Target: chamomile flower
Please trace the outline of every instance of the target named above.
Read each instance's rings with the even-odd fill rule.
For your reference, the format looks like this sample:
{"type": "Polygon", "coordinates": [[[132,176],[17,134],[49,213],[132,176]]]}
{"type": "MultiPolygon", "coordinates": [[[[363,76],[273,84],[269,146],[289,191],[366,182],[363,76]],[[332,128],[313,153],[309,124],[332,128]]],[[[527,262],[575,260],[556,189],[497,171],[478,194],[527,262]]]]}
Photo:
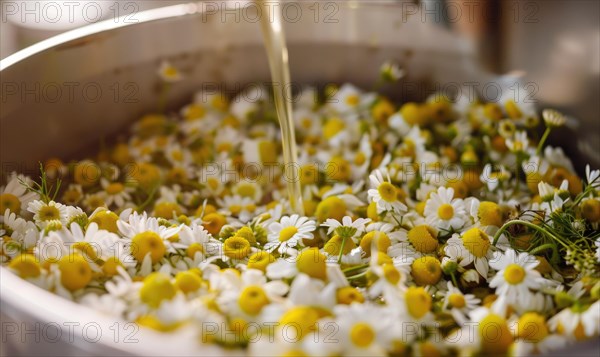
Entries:
{"type": "Polygon", "coordinates": [[[448,290],[444,294],[444,298],[442,308],[450,310],[450,312],[457,323],[461,325],[468,321],[468,314],[478,306],[481,300],[470,294],[465,294],[459,289],[452,284],[452,282],[448,282],[447,285],[448,290]]]}
{"type": "Polygon", "coordinates": [[[283,297],[288,291],[288,285],[280,281],[273,281],[267,282],[267,279],[260,270],[250,269],[244,272],[240,275],[234,274],[226,275],[227,283],[227,288],[220,296],[218,301],[222,310],[235,316],[257,316],[265,306],[272,302],[283,302],[283,297]]]}
{"type": "Polygon", "coordinates": [[[299,273],[304,273],[312,278],[326,280],[327,278],[327,257],[316,248],[314,247],[310,247],[298,252],[294,250],[286,250],[285,253],[289,255],[279,259],[275,262],[267,266],[266,271],[266,275],[271,279],[293,278],[299,273]]]}
{"type": "Polygon", "coordinates": [[[404,71],[395,63],[389,61],[385,61],[380,68],[380,76],[384,81],[393,82],[397,81],[405,75],[404,71]]]}
{"type": "Polygon", "coordinates": [[[299,243],[304,246],[303,240],[311,240],[315,237],[313,233],[316,228],[316,222],[307,218],[295,214],[295,215],[282,217],[279,221],[271,223],[268,228],[269,230],[268,238],[269,242],[264,248],[268,251],[272,251],[278,247],[282,250],[288,247],[296,247],[299,243]]]}
{"type": "Polygon", "coordinates": [[[503,183],[508,181],[511,177],[510,172],[502,165],[494,171],[494,169],[491,164],[486,164],[480,176],[480,181],[486,184],[489,191],[494,191],[503,183]]]}
{"type": "Polygon", "coordinates": [[[129,187],[122,183],[118,182],[110,182],[102,177],[101,181],[101,185],[106,193],[105,198],[105,204],[109,207],[114,204],[114,206],[118,208],[123,207],[126,202],[131,199],[130,195],[133,190],[129,187]]]}
{"type": "Polygon", "coordinates": [[[516,133],[513,138],[506,139],[506,146],[513,152],[518,153],[522,152],[526,152],[529,146],[529,142],[526,131],[521,131],[516,133]]]}
{"type": "Polygon", "coordinates": [[[20,182],[31,183],[30,179],[22,175],[17,175],[16,173],[12,173],[9,177],[7,185],[0,188],[0,212],[4,212],[7,208],[13,212],[20,215],[25,215],[27,212],[29,203],[38,199],[38,194],[34,192],[29,192],[25,186],[20,182]]]}
{"type": "Polygon", "coordinates": [[[571,341],[582,341],[591,336],[598,331],[598,327],[599,323],[597,317],[600,306],[597,302],[589,306],[584,306],[577,304],[562,310],[548,320],[548,324],[551,330],[556,332],[571,341]]]}
{"type": "Polygon", "coordinates": [[[264,210],[256,205],[256,201],[251,198],[247,197],[242,197],[238,195],[228,195],[221,198],[217,199],[217,201],[222,208],[228,213],[236,217],[243,223],[247,222],[255,215],[260,213],[264,210]]]}
{"type": "Polygon", "coordinates": [[[352,217],[348,216],[344,216],[341,222],[337,220],[333,219],[327,219],[321,226],[328,227],[327,233],[328,235],[334,232],[341,236],[353,237],[365,231],[367,222],[370,222],[370,219],[359,218],[353,221],[352,217]]]}
{"type": "Polygon", "coordinates": [[[489,262],[493,257],[491,237],[479,228],[474,227],[467,230],[460,235],[455,234],[448,240],[444,251],[446,255],[458,263],[460,267],[466,267],[473,264],[477,272],[483,278],[487,280],[489,269],[489,262]]]}
{"type": "Polygon", "coordinates": [[[44,228],[52,222],[59,222],[64,226],[67,222],[67,208],[65,205],[58,203],[54,201],[49,201],[48,203],[38,200],[36,200],[29,203],[27,209],[30,212],[34,214],[33,218],[37,225],[44,228]]]}
{"type": "Polygon", "coordinates": [[[178,82],[182,79],[182,75],[180,71],[168,61],[163,61],[159,69],[158,73],[161,79],[168,83],[173,83],[178,82]]]}
{"type": "Polygon", "coordinates": [[[451,231],[459,229],[464,226],[467,219],[466,210],[462,199],[454,199],[454,189],[452,188],[439,187],[437,191],[432,193],[426,203],[424,213],[428,224],[441,230],[447,231],[451,231]]]}
{"type": "Polygon", "coordinates": [[[340,339],[339,343],[344,347],[344,353],[348,355],[386,356],[386,352],[382,347],[385,341],[391,340],[390,335],[392,332],[390,326],[392,325],[391,316],[387,314],[385,310],[375,305],[368,305],[354,304],[349,306],[342,305],[335,307],[335,314],[338,316],[335,322],[339,329],[339,333],[336,334],[340,339]]]}
{"type": "Polygon", "coordinates": [[[131,253],[138,262],[142,262],[146,256],[149,256],[152,263],[156,263],[163,258],[168,248],[173,249],[168,239],[177,234],[181,228],[177,226],[173,227],[167,227],[160,225],[157,219],[152,217],[148,217],[145,212],[141,215],[135,212],[132,215],[130,210],[126,210],[121,215],[121,219],[117,221],[118,230],[125,238],[131,242],[131,253]]]}
{"type": "Polygon", "coordinates": [[[388,180],[384,180],[381,171],[375,170],[369,177],[372,188],[368,190],[369,199],[376,203],[378,213],[386,211],[393,211],[397,213],[401,213],[406,212],[407,208],[405,204],[400,201],[398,195],[398,188],[388,180]]]}
{"type": "Polygon", "coordinates": [[[600,189],[600,170],[591,170],[589,165],[590,164],[586,165],[586,178],[588,185],[590,185],[595,189],[600,189]]]}
{"type": "Polygon", "coordinates": [[[547,127],[553,128],[557,128],[562,126],[566,123],[566,119],[564,115],[556,110],[552,109],[546,109],[542,112],[542,116],[547,127]]]}
{"type": "Polygon", "coordinates": [[[351,111],[354,111],[360,108],[364,108],[373,103],[376,97],[374,93],[364,93],[354,86],[349,84],[345,84],[337,90],[334,94],[328,101],[329,106],[339,113],[347,113],[351,111]]]}
{"type": "Polygon", "coordinates": [[[400,316],[404,317],[405,321],[410,323],[417,324],[417,329],[416,333],[419,337],[423,333],[424,328],[434,323],[434,317],[431,311],[433,307],[433,300],[431,294],[424,287],[410,286],[398,291],[395,301],[390,301],[390,305],[398,311],[400,316]]]}
{"type": "Polygon", "coordinates": [[[453,332],[446,338],[446,342],[460,348],[461,352],[466,354],[483,353],[493,355],[506,354],[514,341],[514,338],[510,330],[508,322],[504,316],[496,311],[485,307],[480,307],[470,312],[469,318],[472,323],[463,325],[460,329],[453,332]],[[493,335],[490,331],[494,331],[493,335]]]}
{"type": "Polygon", "coordinates": [[[507,304],[519,304],[520,301],[527,300],[532,294],[532,290],[538,290],[547,285],[548,281],[534,268],[539,265],[539,261],[532,256],[526,253],[518,253],[511,249],[507,249],[504,253],[498,252],[494,252],[494,259],[489,262],[490,267],[497,271],[496,275],[490,280],[490,287],[496,288],[496,294],[500,296],[505,296],[507,304]]]}

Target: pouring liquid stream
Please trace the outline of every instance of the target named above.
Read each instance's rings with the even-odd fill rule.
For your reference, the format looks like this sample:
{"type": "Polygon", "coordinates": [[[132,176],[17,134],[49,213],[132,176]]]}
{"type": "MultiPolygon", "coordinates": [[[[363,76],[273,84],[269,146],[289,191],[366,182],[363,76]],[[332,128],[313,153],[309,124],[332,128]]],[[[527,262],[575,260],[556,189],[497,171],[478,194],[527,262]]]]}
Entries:
{"type": "Polygon", "coordinates": [[[276,6],[273,16],[268,16],[269,10],[264,0],[257,0],[257,4],[261,9],[263,16],[261,16],[261,26],[272,79],[274,86],[274,101],[278,119],[281,127],[284,164],[284,177],[292,210],[299,215],[304,215],[304,210],[299,173],[299,166],[297,162],[297,148],[292,114],[291,91],[288,52],[282,25],[282,18],[280,8],[276,6]]]}

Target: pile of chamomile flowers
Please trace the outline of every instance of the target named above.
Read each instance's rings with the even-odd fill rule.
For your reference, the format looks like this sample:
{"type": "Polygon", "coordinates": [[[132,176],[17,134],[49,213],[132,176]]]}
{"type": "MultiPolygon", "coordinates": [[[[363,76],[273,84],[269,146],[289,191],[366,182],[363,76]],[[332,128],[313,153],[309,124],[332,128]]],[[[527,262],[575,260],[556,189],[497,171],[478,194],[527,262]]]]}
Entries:
{"type": "Polygon", "coordinates": [[[221,94],[201,92],[181,111],[147,115],[136,121],[129,136],[103,146],[96,155],[70,164],[54,158],[44,163],[39,179],[10,172],[0,190],[0,258],[3,266],[32,284],[111,316],[166,333],[189,335],[189,343],[200,351],[206,342],[260,356],[349,355],[529,355],[561,348],[578,341],[598,338],[600,325],[600,171],[587,168],[581,178],[564,152],[545,143],[550,131],[559,131],[568,119],[552,109],[539,113],[530,105],[508,97],[493,103],[461,99],[453,101],[438,93],[423,102],[395,104],[383,96],[348,85],[326,87],[323,94],[307,87],[295,98],[294,113],[299,156],[294,178],[282,166],[279,126],[266,88],[255,87],[231,99],[221,94]],[[286,183],[294,179],[301,181],[303,214],[294,213],[287,198],[286,183]]]}

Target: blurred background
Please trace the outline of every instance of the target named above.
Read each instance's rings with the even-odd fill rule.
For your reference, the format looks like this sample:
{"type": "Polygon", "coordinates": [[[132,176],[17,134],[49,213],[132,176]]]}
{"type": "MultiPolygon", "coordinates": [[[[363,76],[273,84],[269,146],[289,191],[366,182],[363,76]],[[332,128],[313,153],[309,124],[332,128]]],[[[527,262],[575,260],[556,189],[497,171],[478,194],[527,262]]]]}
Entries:
{"type": "MultiPolygon", "coordinates": [[[[410,2],[420,5],[421,11],[417,14],[423,22],[434,23],[461,37],[478,57],[483,68],[492,74],[517,76],[534,85],[529,88],[541,103],[550,103],[558,109],[566,109],[566,113],[574,118],[585,122],[586,129],[573,127],[573,134],[577,133],[579,141],[572,140],[574,136],[566,135],[559,144],[584,153],[589,157],[599,157],[600,147],[600,17],[600,1],[594,0],[343,0],[336,3],[391,3],[410,2]]],[[[0,40],[0,58],[4,58],[20,49],[62,32],[102,20],[118,22],[119,16],[127,16],[126,21],[137,21],[136,16],[144,10],[188,2],[177,0],[148,0],[136,1],[122,0],[18,1],[0,0],[1,7],[0,40]]],[[[205,1],[216,4],[245,2],[240,0],[205,1]]],[[[323,6],[337,1],[321,0],[310,0],[310,4],[319,2],[323,6]]]]}

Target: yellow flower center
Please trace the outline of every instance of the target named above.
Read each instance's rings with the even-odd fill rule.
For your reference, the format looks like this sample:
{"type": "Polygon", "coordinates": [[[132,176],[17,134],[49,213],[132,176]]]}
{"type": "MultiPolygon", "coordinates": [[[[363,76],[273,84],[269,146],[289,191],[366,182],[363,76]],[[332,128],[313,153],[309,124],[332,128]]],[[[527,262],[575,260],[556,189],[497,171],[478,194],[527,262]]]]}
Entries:
{"type": "Polygon", "coordinates": [[[218,234],[223,226],[224,226],[226,222],[226,218],[222,215],[217,213],[207,213],[203,218],[203,226],[208,232],[214,236],[218,234]]]}
{"type": "Polygon", "coordinates": [[[61,273],[61,284],[67,289],[71,291],[76,291],[86,286],[92,279],[92,271],[86,259],[81,255],[76,253],[72,253],[61,258],[58,263],[58,266],[61,273]]]}
{"type": "Polygon", "coordinates": [[[330,118],[325,124],[323,128],[323,133],[324,137],[328,140],[334,137],[335,136],[345,128],[345,124],[343,120],[339,118],[330,118]]]}
{"type": "Polygon", "coordinates": [[[468,251],[476,257],[479,258],[485,257],[491,245],[489,238],[485,233],[478,228],[471,228],[464,233],[462,237],[463,244],[468,251]]]}
{"type": "Polygon", "coordinates": [[[184,157],[183,152],[180,150],[175,150],[171,152],[171,157],[174,161],[181,162],[183,161],[184,157]]]}
{"type": "Polygon", "coordinates": [[[392,265],[394,264],[384,264],[382,267],[383,271],[383,275],[384,277],[390,284],[395,285],[399,282],[401,278],[401,273],[392,265]]]}
{"type": "Polygon", "coordinates": [[[230,152],[233,147],[234,146],[230,143],[228,142],[224,142],[219,144],[218,144],[216,148],[216,151],[220,153],[223,152],[230,152]]]}
{"type": "Polygon", "coordinates": [[[198,243],[193,243],[189,245],[186,251],[187,256],[192,259],[194,259],[196,255],[196,253],[200,253],[203,254],[204,252],[204,247],[202,244],[198,243]]]}
{"type": "Polygon", "coordinates": [[[183,213],[180,205],[174,202],[160,202],[155,205],[154,210],[154,216],[167,219],[172,219],[175,215],[175,217],[179,216],[183,213]]]}
{"type": "Polygon", "coordinates": [[[308,249],[303,250],[298,256],[296,261],[296,265],[299,272],[306,274],[312,277],[317,279],[326,280],[327,276],[326,265],[326,256],[319,252],[318,248],[313,247],[308,249]]]}
{"type": "Polygon", "coordinates": [[[135,235],[132,239],[132,244],[131,248],[132,254],[138,262],[142,262],[144,258],[147,254],[150,254],[150,257],[153,264],[158,262],[164,255],[166,251],[166,248],[162,239],[157,233],[151,231],[147,231],[135,235]]]}
{"type": "Polygon", "coordinates": [[[358,347],[365,348],[371,345],[375,339],[375,332],[369,324],[360,322],[355,324],[351,329],[350,334],[350,338],[353,343],[358,347]]]}
{"type": "Polygon", "coordinates": [[[278,147],[276,143],[271,141],[260,141],[258,144],[258,148],[260,159],[263,164],[268,163],[276,163],[278,158],[278,147]]]}
{"type": "Polygon", "coordinates": [[[354,159],[354,163],[359,166],[364,164],[366,161],[366,157],[365,153],[361,152],[357,153],[354,159]]]}
{"type": "Polygon", "coordinates": [[[200,105],[196,104],[191,104],[187,109],[184,114],[186,120],[190,121],[191,120],[200,119],[204,117],[206,113],[206,111],[204,107],[200,105]]]}
{"type": "Polygon", "coordinates": [[[491,225],[499,227],[502,226],[503,218],[500,208],[496,203],[487,201],[482,201],[479,206],[478,214],[481,224],[486,226],[491,225]]]}
{"type": "Polygon", "coordinates": [[[73,244],[73,249],[77,250],[82,254],[88,257],[90,260],[95,261],[98,259],[96,248],[89,243],[89,242],[80,241],[73,244]]]}
{"type": "Polygon", "coordinates": [[[177,77],[179,72],[178,71],[175,67],[169,66],[167,67],[165,67],[163,71],[163,75],[168,78],[173,78],[177,77]]]}
{"type": "Polygon", "coordinates": [[[105,275],[109,277],[115,276],[119,273],[117,269],[120,265],[122,267],[123,265],[120,260],[116,257],[112,256],[114,257],[109,257],[104,263],[102,266],[102,270],[105,275]]]}
{"type": "Polygon", "coordinates": [[[431,297],[424,288],[420,287],[409,287],[405,294],[405,300],[408,311],[413,318],[419,319],[426,315],[431,309],[432,305],[432,301],[431,297]]]}
{"type": "Polygon", "coordinates": [[[256,243],[256,238],[252,228],[248,227],[249,226],[245,226],[240,228],[240,229],[236,231],[235,235],[238,236],[242,237],[252,244],[256,243]]]}
{"type": "Polygon", "coordinates": [[[395,186],[389,182],[382,182],[378,187],[378,191],[382,199],[388,202],[395,202],[397,199],[397,191],[395,186]]]}
{"type": "Polygon", "coordinates": [[[512,119],[517,119],[521,117],[522,113],[520,109],[513,99],[506,101],[505,108],[506,109],[508,116],[512,119]]]}
{"type": "Polygon", "coordinates": [[[279,242],[283,242],[287,241],[293,237],[298,231],[297,227],[293,226],[282,228],[279,235],[279,242]]]}
{"type": "Polygon", "coordinates": [[[185,294],[196,291],[201,288],[203,281],[201,277],[197,272],[189,271],[181,271],[176,274],[175,279],[175,286],[185,294]]]}
{"type": "Polygon", "coordinates": [[[360,242],[360,246],[365,253],[367,257],[371,255],[371,249],[373,240],[375,239],[378,252],[379,251],[387,254],[388,249],[391,245],[391,241],[389,237],[386,233],[378,231],[372,231],[365,234],[362,238],[360,242]]]}
{"type": "Polygon", "coordinates": [[[339,288],[336,294],[338,304],[344,304],[349,305],[355,302],[362,303],[365,301],[363,294],[355,288],[350,286],[339,288]]]}
{"type": "Polygon", "coordinates": [[[529,312],[522,315],[518,322],[517,327],[517,336],[526,340],[530,342],[537,343],[543,340],[549,333],[544,316],[534,312],[529,312]]]}
{"type": "Polygon", "coordinates": [[[460,309],[466,306],[466,301],[463,295],[459,293],[452,293],[448,298],[449,305],[454,308],[456,308],[460,309]]]}
{"type": "Polygon", "coordinates": [[[211,177],[207,179],[206,184],[211,190],[215,190],[219,188],[220,184],[220,182],[217,178],[211,177]]]}
{"type": "Polygon", "coordinates": [[[440,205],[437,212],[439,217],[443,220],[449,220],[453,218],[454,216],[454,209],[452,205],[447,203],[440,205]]]}
{"type": "Polygon", "coordinates": [[[224,96],[225,95],[218,95],[214,97],[213,98],[211,101],[212,106],[215,107],[215,108],[223,111],[227,109],[228,103],[227,97],[226,99],[224,96]]]}
{"type": "Polygon", "coordinates": [[[344,239],[338,235],[334,235],[324,246],[324,251],[331,255],[339,255],[341,249],[342,254],[348,254],[352,249],[356,248],[356,244],[354,242],[351,238],[344,239]]]}
{"type": "Polygon", "coordinates": [[[340,221],[345,216],[347,208],[345,202],[341,199],[335,196],[331,196],[326,198],[317,205],[316,212],[315,214],[319,222],[323,222],[327,219],[330,218],[340,221]]]}
{"type": "Polygon", "coordinates": [[[440,261],[437,258],[429,256],[424,256],[413,261],[411,269],[411,274],[416,284],[421,286],[428,285],[435,285],[441,278],[442,273],[440,261]]]}
{"type": "Polygon", "coordinates": [[[108,185],[105,190],[110,195],[115,195],[120,193],[123,192],[124,188],[124,185],[120,183],[112,183],[108,185]]]}
{"type": "Polygon", "coordinates": [[[316,184],[318,181],[318,170],[316,166],[312,165],[305,165],[300,168],[300,180],[301,184],[305,185],[316,184]]]}
{"type": "Polygon", "coordinates": [[[249,260],[247,266],[250,269],[256,269],[265,272],[268,265],[276,261],[276,258],[271,254],[265,251],[259,251],[249,257],[249,260]]]}
{"type": "Polygon", "coordinates": [[[434,344],[428,341],[419,344],[421,355],[420,353],[421,356],[436,357],[440,357],[443,355],[442,354],[438,348],[436,348],[434,344]]]}
{"type": "Polygon", "coordinates": [[[54,206],[49,205],[45,205],[40,208],[40,209],[38,213],[40,221],[44,221],[59,220],[60,218],[60,213],[59,209],[54,206]]]}
{"type": "Polygon", "coordinates": [[[21,203],[17,196],[14,195],[9,193],[5,193],[0,195],[0,214],[2,214],[8,209],[13,213],[19,213],[21,208],[21,203]]]}
{"type": "Polygon", "coordinates": [[[341,181],[346,181],[350,176],[351,171],[350,170],[350,163],[341,156],[335,156],[326,164],[325,169],[325,173],[326,177],[330,180],[341,181]]]}
{"type": "Polygon", "coordinates": [[[293,349],[287,351],[282,354],[282,357],[307,357],[308,355],[306,353],[299,349],[293,349]]]}
{"type": "Polygon", "coordinates": [[[73,174],[73,178],[75,182],[85,188],[89,188],[97,183],[101,176],[101,170],[98,165],[91,161],[82,161],[75,165],[73,174]]]}
{"type": "Polygon", "coordinates": [[[346,103],[351,106],[355,106],[359,104],[360,100],[360,98],[358,95],[354,94],[353,94],[346,97],[346,103]]]}
{"type": "Polygon", "coordinates": [[[505,268],[504,277],[506,281],[510,284],[515,285],[519,284],[524,280],[526,273],[524,269],[520,266],[516,264],[510,264],[505,268]]]}
{"type": "Polygon", "coordinates": [[[269,304],[269,300],[265,292],[260,286],[253,285],[245,288],[241,293],[238,302],[241,309],[246,313],[250,315],[256,315],[260,313],[263,307],[269,304]]]}
{"type": "Polygon", "coordinates": [[[113,233],[117,233],[118,229],[116,222],[118,221],[119,217],[113,212],[106,210],[102,210],[95,213],[90,219],[90,223],[93,222],[97,224],[99,229],[106,230],[113,233]]]}
{"type": "Polygon", "coordinates": [[[435,232],[432,228],[426,225],[419,225],[409,230],[407,236],[409,241],[414,248],[418,251],[422,253],[430,253],[434,251],[438,246],[437,234],[435,232]]]}
{"type": "Polygon", "coordinates": [[[63,193],[62,198],[63,203],[71,205],[76,205],[81,200],[82,196],[81,192],[75,189],[69,189],[63,193]]]}
{"type": "Polygon", "coordinates": [[[251,252],[251,247],[249,242],[245,238],[238,236],[234,236],[225,240],[223,244],[224,248],[224,254],[228,257],[235,259],[242,259],[248,256],[251,252]]]}
{"type": "Polygon", "coordinates": [[[588,199],[582,203],[581,207],[582,215],[583,217],[591,222],[595,223],[600,221],[600,201],[596,199],[588,199]]]}
{"type": "Polygon", "coordinates": [[[132,179],[144,190],[148,191],[152,189],[157,186],[160,181],[161,175],[160,171],[158,167],[152,164],[148,163],[137,163],[134,170],[131,170],[130,174],[132,179]]]}
{"type": "Polygon", "coordinates": [[[256,189],[254,185],[250,184],[240,184],[237,188],[236,190],[237,194],[241,196],[242,197],[246,197],[253,198],[256,194],[256,189]]]}
{"type": "Polygon", "coordinates": [[[297,337],[294,339],[301,339],[307,334],[317,329],[317,323],[320,317],[321,317],[317,310],[313,308],[305,306],[297,306],[286,311],[279,320],[279,326],[285,328],[289,328],[292,335],[295,328],[297,335],[291,337],[297,337]]]}
{"type": "Polygon", "coordinates": [[[21,278],[34,278],[40,275],[41,271],[39,262],[37,260],[34,255],[28,254],[21,254],[13,259],[9,264],[9,268],[17,272],[21,278]]]}
{"type": "Polygon", "coordinates": [[[312,120],[310,118],[306,117],[305,117],[300,120],[301,122],[301,126],[305,129],[310,129],[312,126],[312,120]]]}
{"type": "Polygon", "coordinates": [[[505,355],[513,341],[513,338],[511,332],[508,327],[505,319],[495,314],[488,314],[479,324],[479,333],[481,337],[481,349],[483,354],[488,355],[505,355]]]}
{"type": "Polygon", "coordinates": [[[232,215],[239,215],[239,214],[242,210],[242,206],[237,204],[234,204],[230,206],[229,209],[232,215]]]}
{"type": "Polygon", "coordinates": [[[171,282],[168,276],[159,272],[154,272],[146,277],[140,290],[140,297],[142,302],[153,308],[158,308],[163,301],[172,299],[176,294],[176,288],[171,282]]]}

